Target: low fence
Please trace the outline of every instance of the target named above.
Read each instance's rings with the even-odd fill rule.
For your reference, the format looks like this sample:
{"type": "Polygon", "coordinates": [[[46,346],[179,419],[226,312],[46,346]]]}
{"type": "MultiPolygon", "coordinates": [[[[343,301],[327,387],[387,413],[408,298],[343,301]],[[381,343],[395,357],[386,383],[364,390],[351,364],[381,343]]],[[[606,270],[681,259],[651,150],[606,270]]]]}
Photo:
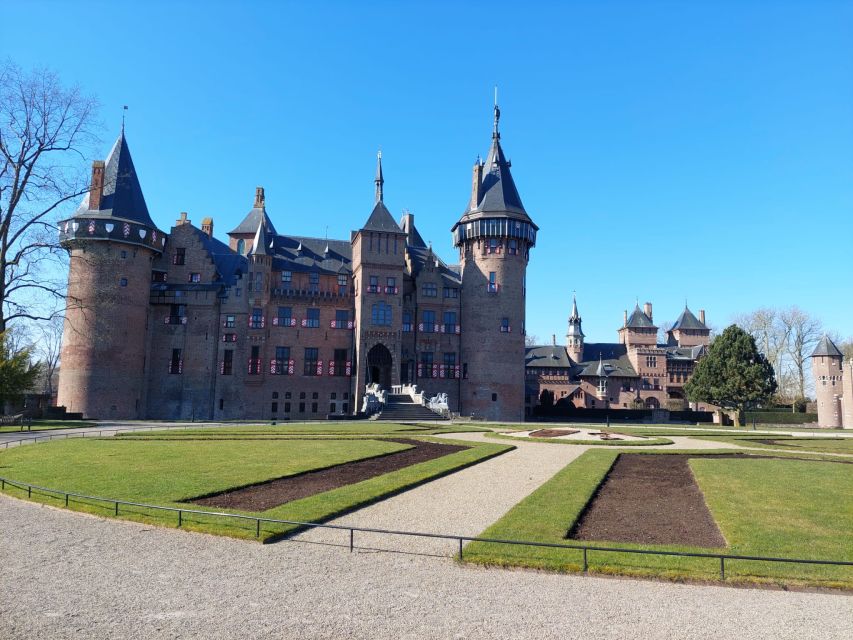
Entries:
{"type": "Polygon", "coordinates": [[[131,506],[175,514],[177,526],[182,527],[185,515],[197,515],[235,519],[255,523],[255,537],[260,538],[262,523],[295,526],[297,531],[311,529],[325,529],[345,531],[349,533],[349,549],[352,553],[355,548],[355,532],[447,540],[458,543],[458,559],[463,560],[463,545],[467,542],[475,542],[519,546],[573,550],[582,552],[582,572],[587,573],[589,565],[589,553],[593,552],[700,558],[719,561],[720,581],[726,581],[726,562],[741,561],[752,561],[778,563],[841,566],[853,566],[853,561],[843,561],[755,556],[657,550],[647,550],[580,544],[536,542],[407,531],[304,522],[267,518],[238,514],[171,507],[126,501],[58,490],[0,477],[0,491],[5,491],[7,485],[26,491],[29,499],[34,491],[62,497],[67,508],[70,498],[106,503],[113,506],[115,516],[119,515],[121,506],[131,506]]]}

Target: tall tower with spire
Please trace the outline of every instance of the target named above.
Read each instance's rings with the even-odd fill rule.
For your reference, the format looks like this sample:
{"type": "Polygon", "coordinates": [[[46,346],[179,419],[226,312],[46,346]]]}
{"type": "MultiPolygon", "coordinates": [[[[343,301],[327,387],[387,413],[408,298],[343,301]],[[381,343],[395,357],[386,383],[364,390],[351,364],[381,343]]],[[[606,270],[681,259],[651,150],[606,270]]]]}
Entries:
{"type": "Polygon", "coordinates": [[[584,334],[582,330],[582,320],[578,312],[576,296],[573,292],[573,301],[571,314],[568,320],[568,328],[566,338],[566,346],[569,357],[576,363],[582,361],[584,345],[584,334]]]}
{"type": "Polygon", "coordinates": [[[500,109],[495,103],[491,149],[484,163],[478,159],[473,168],[472,191],[468,207],[453,228],[454,244],[459,251],[462,274],[461,353],[463,376],[461,383],[460,413],[492,420],[520,421],[524,418],[526,269],[530,250],[535,244],[537,227],[525,211],[510,171],[511,163],[505,158],[499,129],[500,109]]]}
{"type": "Polygon", "coordinates": [[[61,245],[71,252],[58,396],[58,403],[70,411],[83,413],[85,417],[123,419],[141,418],[144,412],[145,374],[147,347],[147,324],[153,259],[162,253],[166,243],[166,236],[151,220],[122,127],[121,132],[106,161],[93,161],[90,189],[72,218],[59,223],[61,245]]]}

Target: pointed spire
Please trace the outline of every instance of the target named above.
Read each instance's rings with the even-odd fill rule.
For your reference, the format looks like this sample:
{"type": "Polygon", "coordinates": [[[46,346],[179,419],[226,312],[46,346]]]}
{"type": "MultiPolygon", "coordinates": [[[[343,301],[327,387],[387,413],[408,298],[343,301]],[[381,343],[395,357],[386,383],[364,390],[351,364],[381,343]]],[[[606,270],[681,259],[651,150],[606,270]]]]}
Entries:
{"type": "Polygon", "coordinates": [[[268,240],[264,222],[262,219],[258,226],[255,236],[252,248],[248,255],[270,255],[269,248],[272,246],[268,240]]]}
{"type": "Polygon", "coordinates": [[[573,301],[571,314],[569,318],[569,324],[567,336],[570,337],[576,337],[581,338],[585,337],[581,327],[582,321],[578,311],[576,299],[576,295],[573,291],[573,301]]]}
{"type": "Polygon", "coordinates": [[[384,180],[382,168],[382,153],[380,148],[377,154],[377,164],[375,182],[375,202],[378,203],[383,201],[384,195],[383,190],[384,180]]]}
{"type": "Polygon", "coordinates": [[[602,355],[600,352],[599,357],[599,362],[596,373],[597,377],[607,377],[607,372],[605,368],[603,362],[602,355]]]}
{"type": "Polygon", "coordinates": [[[824,334],[820,341],[811,355],[811,357],[820,356],[837,357],[842,358],[843,354],[837,347],[827,334],[824,334]]]}
{"type": "Polygon", "coordinates": [[[500,115],[500,109],[498,105],[497,92],[497,86],[495,86],[494,114],[493,139],[497,140],[500,139],[499,125],[500,115]]]}

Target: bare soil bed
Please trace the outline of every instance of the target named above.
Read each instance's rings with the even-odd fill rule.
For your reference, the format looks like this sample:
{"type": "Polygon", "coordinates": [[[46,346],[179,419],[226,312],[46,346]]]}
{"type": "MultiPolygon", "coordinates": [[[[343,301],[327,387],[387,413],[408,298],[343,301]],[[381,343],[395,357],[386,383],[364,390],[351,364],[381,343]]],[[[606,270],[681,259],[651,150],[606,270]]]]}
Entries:
{"type": "Polygon", "coordinates": [[[540,438],[554,438],[579,433],[579,430],[575,429],[539,429],[541,430],[534,431],[529,434],[529,437],[540,438]]]}
{"type": "Polygon", "coordinates": [[[189,501],[200,505],[260,512],[296,500],[365,480],[468,448],[464,446],[417,441],[408,439],[388,438],[392,442],[411,445],[410,449],[316,470],[197,498],[189,501]]]}
{"type": "Polygon", "coordinates": [[[618,458],[597,494],[591,501],[568,537],[579,540],[604,540],[648,544],[679,544],[703,547],[724,547],[726,543],[705,503],[704,498],[688,465],[688,455],[656,455],[622,454],[618,458]]]}

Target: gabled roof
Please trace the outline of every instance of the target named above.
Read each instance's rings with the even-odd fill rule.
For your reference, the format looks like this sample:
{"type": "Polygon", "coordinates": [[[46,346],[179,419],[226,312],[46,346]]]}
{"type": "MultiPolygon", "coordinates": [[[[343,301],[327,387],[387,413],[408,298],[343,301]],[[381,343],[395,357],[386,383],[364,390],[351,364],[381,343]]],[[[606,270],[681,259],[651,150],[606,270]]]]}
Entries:
{"type": "Polygon", "coordinates": [[[691,330],[708,330],[708,327],[703,323],[686,307],[669,331],[673,331],[678,329],[691,330]]]}
{"type": "MultiPolygon", "coordinates": [[[[126,138],[122,129],[105,162],[103,191],[99,208],[95,215],[99,217],[111,217],[134,222],[156,228],[150,216],[127,143],[126,138]]],[[[89,194],[87,192],[75,215],[92,217],[94,212],[89,209],[89,194]]]]}
{"type": "Polygon", "coordinates": [[[362,230],[371,231],[390,232],[404,234],[403,230],[397,224],[384,204],[380,199],[376,203],[371,213],[362,230]]]}
{"type": "Polygon", "coordinates": [[[221,282],[227,286],[232,286],[237,283],[238,276],[246,273],[248,269],[248,259],[234,251],[227,245],[192,225],[185,225],[180,228],[191,230],[199,239],[211,258],[218,274],[221,282]]]}
{"type": "Polygon", "coordinates": [[[308,237],[277,235],[272,240],[270,254],[274,256],[273,269],[278,271],[285,270],[300,272],[318,271],[328,274],[351,274],[352,245],[347,241],[308,237]]]}
{"type": "Polygon", "coordinates": [[[843,353],[839,350],[832,340],[825,334],[820,341],[811,355],[811,357],[820,356],[843,357],[843,353]]]}
{"type": "Polygon", "coordinates": [[[626,324],[626,328],[657,328],[649,317],[637,304],[634,311],[633,311],[626,324]]]}
{"type": "Polygon", "coordinates": [[[572,363],[564,347],[552,345],[531,346],[525,349],[525,367],[548,368],[560,368],[564,369],[572,367],[572,363]]]}
{"type": "Polygon", "coordinates": [[[437,255],[432,251],[431,247],[420,247],[408,246],[407,250],[411,258],[412,266],[412,275],[416,278],[431,259],[443,282],[449,285],[457,285],[461,284],[461,270],[459,265],[448,265],[437,255]]]}

